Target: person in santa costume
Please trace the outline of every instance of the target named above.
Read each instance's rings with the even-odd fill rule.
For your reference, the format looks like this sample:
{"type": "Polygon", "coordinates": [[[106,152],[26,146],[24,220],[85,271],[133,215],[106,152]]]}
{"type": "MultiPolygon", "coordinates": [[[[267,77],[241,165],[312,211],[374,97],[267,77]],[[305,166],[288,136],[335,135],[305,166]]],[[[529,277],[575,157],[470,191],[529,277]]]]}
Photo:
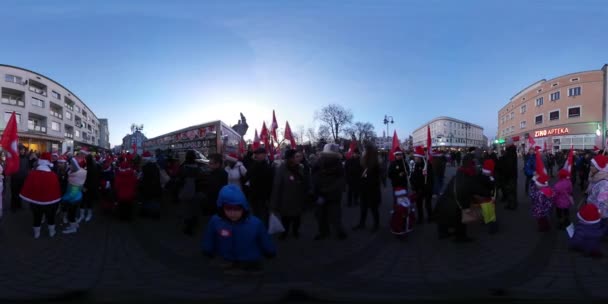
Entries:
{"type": "Polygon", "coordinates": [[[135,172],[127,161],[123,161],[119,166],[119,167],[114,178],[114,186],[116,198],[118,202],[119,215],[120,219],[130,221],[132,217],[132,212],[137,196],[137,186],[138,180],[135,172]]]}
{"type": "Polygon", "coordinates": [[[553,192],[548,182],[549,178],[543,164],[540,153],[537,149],[536,153],[535,170],[534,176],[531,181],[529,187],[529,196],[532,201],[532,206],[531,211],[532,215],[537,221],[539,232],[546,232],[550,230],[549,215],[553,206],[553,192]]]}
{"type": "Polygon", "coordinates": [[[495,205],[496,190],[495,171],[495,161],[490,158],[484,160],[482,167],[482,173],[480,176],[479,181],[483,190],[479,200],[481,205],[484,223],[487,224],[490,234],[494,234],[498,232],[498,226],[496,218],[495,205]]]}
{"type": "Polygon", "coordinates": [[[34,238],[38,239],[40,236],[42,216],[46,216],[50,237],[54,237],[56,233],[55,226],[55,219],[56,209],[61,198],[61,191],[58,177],[51,169],[51,154],[48,152],[44,152],[39,160],[36,168],[30,172],[25,181],[20,193],[20,198],[29,203],[33,214],[33,226],[34,238]]]}
{"type": "Polygon", "coordinates": [[[601,154],[594,157],[591,161],[589,180],[589,187],[587,191],[587,203],[594,204],[600,211],[603,223],[605,223],[608,218],[608,157],[601,154]]]}
{"type": "Polygon", "coordinates": [[[571,250],[580,251],[586,256],[597,258],[603,257],[601,250],[601,241],[606,232],[606,226],[603,226],[601,222],[601,214],[597,207],[593,204],[584,204],[577,214],[578,222],[574,228],[574,233],[568,242],[571,250]]]}
{"type": "Polygon", "coordinates": [[[570,225],[569,210],[573,204],[573,188],[572,184],[570,180],[570,172],[565,169],[561,169],[558,173],[559,181],[553,186],[554,194],[554,203],[556,207],[556,213],[560,230],[570,225]]]}

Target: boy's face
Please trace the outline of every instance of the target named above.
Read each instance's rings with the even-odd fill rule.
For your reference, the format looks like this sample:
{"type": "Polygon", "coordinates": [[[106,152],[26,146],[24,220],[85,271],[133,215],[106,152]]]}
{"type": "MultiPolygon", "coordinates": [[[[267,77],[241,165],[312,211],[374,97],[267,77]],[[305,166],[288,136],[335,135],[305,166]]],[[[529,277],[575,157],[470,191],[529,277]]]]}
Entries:
{"type": "Polygon", "coordinates": [[[244,211],[242,207],[233,205],[224,205],[223,209],[228,219],[234,222],[235,222],[241,219],[243,215],[244,211]]]}

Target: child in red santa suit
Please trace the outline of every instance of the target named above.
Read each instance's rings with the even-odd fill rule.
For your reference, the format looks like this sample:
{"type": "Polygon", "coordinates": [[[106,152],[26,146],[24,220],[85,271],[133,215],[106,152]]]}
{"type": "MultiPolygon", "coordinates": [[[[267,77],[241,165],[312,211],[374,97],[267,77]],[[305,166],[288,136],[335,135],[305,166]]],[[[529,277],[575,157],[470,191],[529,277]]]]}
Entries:
{"type": "Polygon", "coordinates": [[[51,154],[45,151],[41,156],[37,163],[37,167],[28,174],[20,193],[20,197],[25,201],[29,203],[33,214],[33,225],[34,239],[40,238],[42,216],[45,214],[50,237],[54,237],[56,233],[55,226],[55,216],[59,201],[61,200],[61,191],[58,177],[51,169],[52,165],[51,160],[51,154]]]}

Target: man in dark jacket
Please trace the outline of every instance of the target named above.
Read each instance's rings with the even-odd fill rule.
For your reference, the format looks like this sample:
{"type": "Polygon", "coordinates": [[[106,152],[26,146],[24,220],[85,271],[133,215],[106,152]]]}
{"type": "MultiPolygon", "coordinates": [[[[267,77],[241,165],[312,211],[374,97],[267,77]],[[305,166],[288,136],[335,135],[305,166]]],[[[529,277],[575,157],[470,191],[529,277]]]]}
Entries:
{"type": "Polygon", "coordinates": [[[360,190],[360,182],[363,171],[361,164],[360,154],[358,149],[354,149],[350,158],[346,160],[345,165],[346,179],[348,187],[348,198],[347,205],[348,207],[355,206],[359,206],[360,190]]]}
{"type": "Polygon", "coordinates": [[[21,199],[19,195],[24,182],[30,171],[32,167],[29,158],[27,154],[27,148],[22,144],[18,144],[19,152],[19,156],[20,164],[19,171],[10,177],[11,185],[11,211],[14,213],[23,206],[21,204],[21,199]]]}
{"type": "Polygon", "coordinates": [[[254,159],[247,170],[246,177],[246,184],[249,184],[249,199],[251,206],[254,215],[261,219],[263,223],[267,224],[269,215],[268,209],[272,187],[273,177],[273,170],[266,158],[266,152],[264,148],[259,148],[254,151],[254,159]]]}
{"type": "Polygon", "coordinates": [[[433,171],[431,162],[426,161],[423,151],[418,151],[414,154],[415,158],[415,164],[411,179],[412,189],[415,193],[415,199],[417,207],[418,217],[418,224],[422,224],[424,221],[424,208],[427,212],[427,221],[430,222],[433,220],[432,198],[433,182],[433,171]]]}
{"type": "Polygon", "coordinates": [[[437,151],[433,153],[433,156],[431,162],[431,164],[434,182],[433,185],[433,195],[441,195],[444,183],[444,179],[446,166],[446,158],[441,152],[437,151]]]}
{"type": "Polygon", "coordinates": [[[338,145],[334,144],[326,144],[320,157],[315,164],[312,171],[313,179],[313,190],[317,207],[315,211],[319,228],[319,234],[315,236],[315,240],[321,240],[330,236],[330,223],[337,234],[338,238],[342,240],[347,238],[342,223],[341,204],[342,194],[344,190],[345,184],[344,170],[341,164],[339,149],[338,145]]]}
{"type": "Polygon", "coordinates": [[[392,184],[393,189],[398,188],[402,188],[409,189],[408,182],[408,178],[410,174],[409,170],[409,166],[404,159],[403,153],[400,149],[394,152],[395,160],[390,163],[388,170],[388,176],[391,181],[391,186],[392,184]]]}
{"type": "Polygon", "coordinates": [[[506,148],[505,154],[501,156],[498,162],[496,172],[502,194],[503,199],[506,203],[505,209],[514,210],[517,208],[517,177],[518,177],[516,148],[513,144],[506,148]]]}
{"type": "Polygon", "coordinates": [[[205,191],[206,200],[204,205],[202,209],[204,215],[214,215],[217,211],[217,203],[218,195],[220,191],[228,182],[228,175],[224,168],[223,164],[223,158],[221,154],[215,153],[209,155],[209,168],[210,170],[207,175],[205,181],[205,191]]]}

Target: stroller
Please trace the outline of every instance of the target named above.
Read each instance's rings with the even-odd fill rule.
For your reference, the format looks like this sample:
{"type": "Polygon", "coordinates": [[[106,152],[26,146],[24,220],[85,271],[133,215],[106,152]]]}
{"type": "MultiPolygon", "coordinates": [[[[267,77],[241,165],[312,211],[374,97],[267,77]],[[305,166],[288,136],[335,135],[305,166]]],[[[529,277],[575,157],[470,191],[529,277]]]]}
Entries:
{"type": "Polygon", "coordinates": [[[415,199],[414,195],[408,193],[405,188],[394,188],[394,201],[393,210],[391,210],[390,229],[392,234],[397,235],[404,235],[413,231],[414,225],[416,222],[416,210],[414,201],[415,199]]]}

